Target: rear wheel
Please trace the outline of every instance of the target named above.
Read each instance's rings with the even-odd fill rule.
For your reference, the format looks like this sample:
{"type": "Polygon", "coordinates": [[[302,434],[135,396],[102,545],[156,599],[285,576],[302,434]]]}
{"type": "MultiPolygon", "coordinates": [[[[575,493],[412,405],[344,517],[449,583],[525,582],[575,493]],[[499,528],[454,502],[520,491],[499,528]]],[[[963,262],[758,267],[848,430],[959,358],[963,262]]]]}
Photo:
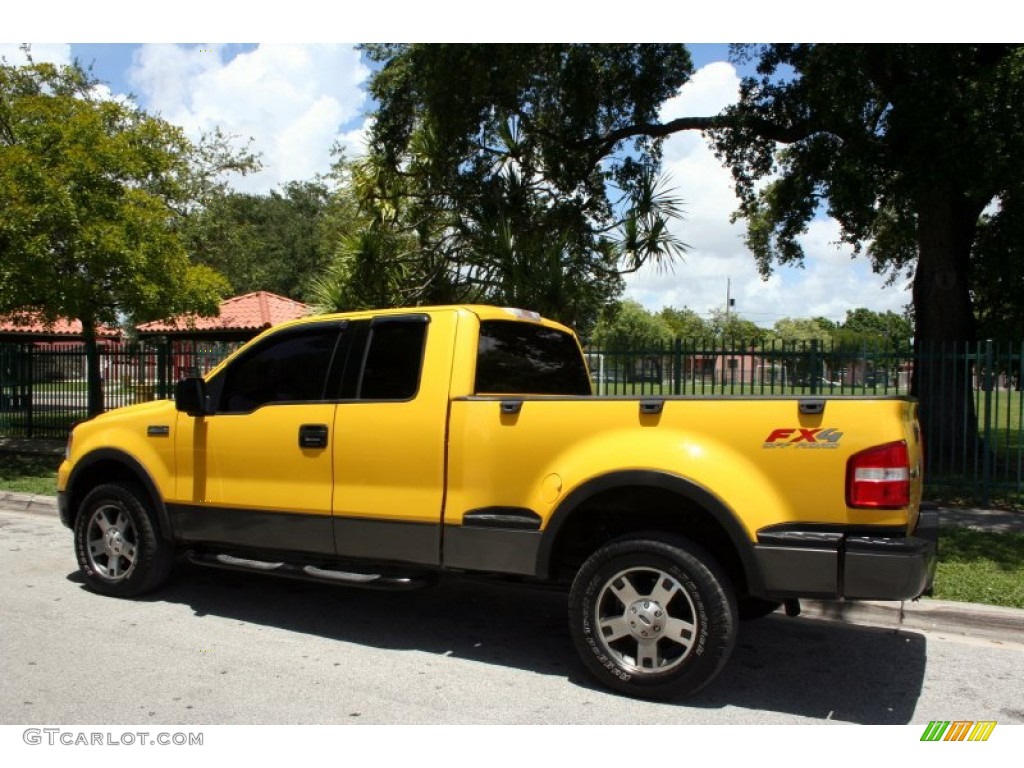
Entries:
{"type": "Polygon", "coordinates": [[[166,581],[173,563],[173,547],[160,537],[154,516],[143,501],[146,497],[138,487],[133,485],[106,484],[97,487],[86,496],[80,508],[74,527],[76,557],[89,587],[99,593],[120,597],[132,597],[153,590],[166,581]]]}
{"type": "Polygon", "coordinates": [[[616,540],[601,548],[586,561],[576,576],[569,598],[570,625],[575,645],[587,669],[604,685],[626,694],[646,698],[680,697],[694,693],[715,678],[727,661],[736,640],[737,606],[728,580],[714,559],[691,541],[649,533],[616,540]]]}

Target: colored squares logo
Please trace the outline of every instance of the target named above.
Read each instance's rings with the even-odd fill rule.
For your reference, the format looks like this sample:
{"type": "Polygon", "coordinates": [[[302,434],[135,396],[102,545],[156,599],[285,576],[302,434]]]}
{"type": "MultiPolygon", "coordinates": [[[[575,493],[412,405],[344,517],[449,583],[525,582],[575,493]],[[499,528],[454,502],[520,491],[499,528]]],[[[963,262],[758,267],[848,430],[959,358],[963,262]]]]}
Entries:
{"type": "Polygon", "coordinates": [[[930,721],[921,737],[920,741],[987,741],[991,735],[996,725],[996,721],[930,721]]]}

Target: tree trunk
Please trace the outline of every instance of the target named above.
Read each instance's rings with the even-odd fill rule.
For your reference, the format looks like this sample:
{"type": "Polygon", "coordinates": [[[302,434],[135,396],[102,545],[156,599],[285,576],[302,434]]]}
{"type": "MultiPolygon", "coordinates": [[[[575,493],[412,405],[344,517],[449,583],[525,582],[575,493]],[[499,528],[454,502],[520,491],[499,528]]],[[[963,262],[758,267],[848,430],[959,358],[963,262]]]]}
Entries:
{"type": "Polygon", "coordinates": [[[913,284],[913,295],[915,316],[914,363],[911,393],[920,400],[920,416],[928,465],[932,474],[956,471],[967,457],[970,462],[977,449],[977,425],[972,392],[973,372],[966,350],[974,339],[975,326],[969,291],[968,274],[971,249],[979,213],[948,182],[930,185],[918,198],[918,262],[913,284]]]}
{"type": "Polygon", "coordinates": [[[104,411],[104,397],[98,346],[96,334],[96,323],[93,319],[82,318],[82,333],[85,347],[86,357],[87,389],[87,410],[90,417],[98,415],[104,411]]]}

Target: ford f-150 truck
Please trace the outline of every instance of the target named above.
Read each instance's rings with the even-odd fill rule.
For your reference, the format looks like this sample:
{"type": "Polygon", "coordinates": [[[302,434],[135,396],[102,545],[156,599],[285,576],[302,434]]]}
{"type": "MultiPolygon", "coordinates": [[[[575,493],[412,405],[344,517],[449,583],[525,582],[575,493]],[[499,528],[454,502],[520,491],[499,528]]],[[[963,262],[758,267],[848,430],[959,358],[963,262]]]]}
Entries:
{"type": "Polygon", "coordinates": [[[587,670],[611,689],[642,697],[682,696],[700,689],[722,669],[735,643],[738,616],[766,611],[800,597],[904,600],[919,596],[930,587],[936,552],[935,513],[920,513],[922,450],[914,400],[904,397],[595,397],[579,342],[570,329],[528,312],[479,305],[371,311],[307,318],[270,329],[205,376],[178,382],[174,401],[155,401],[112,411],[76,426],[58,476],[60,518],[74,533],[76,557],[90,589],[127,598],[161,586],[179,553],[200,564],[379,589],[403,589],[427,584],[442,574],[483,574],[565,585],[572,640],[587,670]]]}

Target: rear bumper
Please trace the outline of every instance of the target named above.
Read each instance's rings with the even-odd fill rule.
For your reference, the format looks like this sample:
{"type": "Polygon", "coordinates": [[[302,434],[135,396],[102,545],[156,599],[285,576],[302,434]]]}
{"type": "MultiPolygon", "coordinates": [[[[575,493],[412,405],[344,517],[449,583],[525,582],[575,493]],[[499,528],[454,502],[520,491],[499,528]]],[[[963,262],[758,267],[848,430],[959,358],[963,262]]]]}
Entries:
{"type": "Polygon", "coordinates": [[[771,598],[805,597],[886,600],[903,600],[916,598],[930,590],[936,565],[938,540],[938,515],[936,510],[921,510],[917,526],[911,535],[866,535],[823,527],[790,527],[766,529],[759,532],[755,555],[763,585],[763,596],[771,598]]]}

